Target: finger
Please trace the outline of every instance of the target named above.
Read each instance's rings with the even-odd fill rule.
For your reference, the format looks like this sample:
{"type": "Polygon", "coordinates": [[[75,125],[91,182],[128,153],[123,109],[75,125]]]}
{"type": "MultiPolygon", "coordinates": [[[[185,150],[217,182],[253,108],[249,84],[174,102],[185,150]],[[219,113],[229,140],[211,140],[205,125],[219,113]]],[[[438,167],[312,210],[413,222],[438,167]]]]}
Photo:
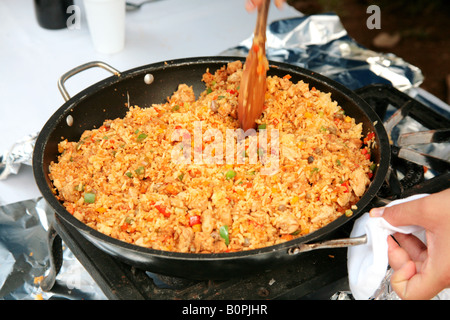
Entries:
{"type": "Polygon", "coordinates": [[[448,204],[448,200],[450,197],[450,188],[443,191],[425,197],[388,207],[372,209],[371,216],[383,216],[391,225],[395,226],[418,225],[430,230],[440,226],[443,223],[442,218],[442,213],[449,212],[448,204]]]}
{"type": "Polygon", "coordinates": [[[419,239],[413,235],[409,234],[396,233],[394,236],[395,240],[399,243],[400,247],[404,250],[413,261],[417,261],[424,262],[427,257],[427,246],[419,239]]]}
{"type": "Polygon", "coordinates": [[[281,9],[282,8],[285,1],[286,0],[275,0],[275,4],[277,8],[281,9]]]}
{"type": "Polygon", "coordinates": [[[407,252],[397,244],[397,243],[392,237],[388,237],[388,254],[389,264],[394,271],[399,269],[406,263],[411,260],[407,252]]]}
{"type": "Polygon", "coordinates": [[[408,300],[430,299],[437,295],[441,289],[435,284],[431,278],[421,273],[416,273],[416,266],[413,261],[409,261],[400,268],[394,271],[391,277],[391,285],[394,290],[401,299],[408,300]]]}
{"type": "Polygon", "coordinates": [[[416,264],[411,259],[408,253],[401,247],[397,243],[392,237],[388,237],[388,243],[389,247],[388,251],[389,263],[391,267],[394,271],[391,277],[391,284],[393,289],[401,299],[407,299],[411,298],[411,292],[413,286],[417,281],[418,277],[416,264]],[[413,277],[416,277],[414,281],[412,281],[413,277]]]}
{"type": "Polygon", "coordinates": [[[261,5],[262,1],[263,0],[247,0],[245,4],[245,9],[249,12],[251,12],[258,8],[261,5]]]}
{"type": "Polygon", "coordinates": [[[383,217],[387,222],[394,226],[420,225],[423,225],[425,219],[423,219],[424,213],[427,209],[425,202],[423,197],[419,199],[384,208],[383,217]]]}
{"type": "Polygon", "coordinates": [[[409,280],[415,275],[416,271],[414,262],[410,261],[407,261],[400,267],[396,269],[393,268],[394,272],[391,277],[391,285],[393,289],[401,299],[407,299],[408,295],[411,290],[409,284],[409,280]]]}

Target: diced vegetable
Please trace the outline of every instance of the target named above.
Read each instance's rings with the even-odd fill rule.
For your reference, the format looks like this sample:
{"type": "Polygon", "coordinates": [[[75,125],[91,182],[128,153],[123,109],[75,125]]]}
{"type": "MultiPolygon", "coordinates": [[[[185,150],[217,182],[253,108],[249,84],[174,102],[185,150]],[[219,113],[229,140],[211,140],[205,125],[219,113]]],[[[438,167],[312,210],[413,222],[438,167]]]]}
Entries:
{"type": "Polygon", "coordinates": [[[198,224],[201,224],[201,217],[198,215],[193,215],[195,216],[190,216],[189,219],[189,224],[191,227],[198,224]]]}
{"type": "Polygon", "coordinates": [[[341,186],[343,186],[345,189],[344,193],[348,193],[349,192],[349,188],[348,181],[346,181],[342,183],[341,186]]]}
{"type": "Polygon", "coordinates": [[[166,217],[170,217],[170,212],[167,212],[166,208],[163,206],[159,205],[155,205],[155,208],[166,217]]]}
{"type": "Polygon", "coordinates": [[[93,193],[85,193],[84,196],[84,202],[87,203],[94,203],[96,198],[96,195],[93,193]]]}
{"type": "Polygon", "coordinates": [[[148,135],[144,133],[142,133],[138,135],[137,140],[139,142],[143,141],[146,137],[147,138],[148,135]]]}
{"type": "Polygon", "coordinates": [[[370,132],[366,137],[366,138],[363,139],[364,143],[366,144],[375,137],[375,133],[374,132],[370,132]]]}
{"type": "Polygon", "coordinates": [[[75,191],[84,191],[85,185],[80,183],[81,184],[76,185],[74,188],[75,191]]]}
{"type": "Polygon", "coordinates": [[[144,174],[145,170],[146,169],[142,166],[141,166],[139,167],[135,170],[135,173],[138,175],[144,174]]]}
{"type": "Polygon", "coordinates": [[[108,210],[107,209],[103,207],[100,207],[95,210],[99,213],[104,213],[108,210]]]}
{"type": "Polygon", "coordinates": [[[229,236],[228,227],[226,224],[219,229],[219,233],[220,237],[224,239],[227,246],[229,245],[229,236]]]}
{"type": "Polygon", "coordinates": [[[227,172],[225,176],[227,180],[234,179],[234,177],[235,177],[237,173],[232,169],[231,169],[228,171],[227,172]]]}

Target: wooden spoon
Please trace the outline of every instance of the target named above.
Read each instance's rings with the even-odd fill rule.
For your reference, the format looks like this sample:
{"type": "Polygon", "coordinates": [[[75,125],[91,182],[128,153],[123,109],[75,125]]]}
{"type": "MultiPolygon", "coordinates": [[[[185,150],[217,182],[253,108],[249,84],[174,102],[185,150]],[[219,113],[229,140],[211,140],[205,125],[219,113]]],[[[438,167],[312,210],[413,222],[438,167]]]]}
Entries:
{"type": "Polygon", "coordinates": [[[256,26],[254,33],[253,42],[248,54],[243,68],[243,72],[240,85],[238,103],[238,118],[241,128],[245,131],[255,127],[256,120],[261,116],[265,99],[266,83],[266,73],[268,69],[268,61],[266,57],[265,47],[267,18],[270,2],[270,0],[265,0],[259,8],[257,17],[256,26]]]}

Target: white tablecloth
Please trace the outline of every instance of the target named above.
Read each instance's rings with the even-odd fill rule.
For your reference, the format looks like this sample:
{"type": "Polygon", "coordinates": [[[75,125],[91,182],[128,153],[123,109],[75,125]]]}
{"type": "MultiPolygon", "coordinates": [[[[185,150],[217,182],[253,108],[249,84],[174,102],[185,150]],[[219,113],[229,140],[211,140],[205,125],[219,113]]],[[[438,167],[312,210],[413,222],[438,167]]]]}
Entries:
{"type": "MultiPolygon", "coordinates": [[[[39,131],[48,119],[64,102],[57,88],[57,81],[60,76],[70,69],[90,61],[101,60],[120,70],[125,70],[151,63],[179,58],[216,55],[229,48],[234,47],[253,33],[257,13],[248,13],[244,8],[245,0],[164,0],[144,5],[139,11],[128,12],[126,18],[126,42],[124,50],[116,54],[110,55],[99,54],[95,51],[91,41],[82,1],[75,0],[75,4],[81,9],[80,29],[45,30],[38,25],[35,15],[33,1],[1,0],[0,8],[0,152],[7,150],[18,140],[25,136],[39,131]]],[[[11,175],[5,180],[0,182],[0,205],[40,197],[30,166],[22,166],[18,175],[11,175]]],[[[68,80],[66,86],[72,96],[90,85],[111,75],[102,69],[90,69],[68,80]]],[[[281,10],[272,5],[269,14],[268,22],[302,15],[287,4],[281,10]]]]}

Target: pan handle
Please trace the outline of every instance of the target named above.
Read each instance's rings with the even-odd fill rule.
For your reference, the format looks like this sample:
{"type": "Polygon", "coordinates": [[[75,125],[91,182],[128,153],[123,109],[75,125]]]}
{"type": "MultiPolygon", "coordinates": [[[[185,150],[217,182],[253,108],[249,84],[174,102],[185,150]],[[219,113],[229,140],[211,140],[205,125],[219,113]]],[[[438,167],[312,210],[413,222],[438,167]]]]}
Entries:
{"type": "Polygon", "coordinates": [[[106,63],[99,61],[92,61],[72,69],[61,76],[58,81],[58,86],[59,90],[63,97],[65,101],[67,101],[71,98],[67,91],[64,85],[65,81],[66,81],[71,77],[87,69],[95,67],[99,67],[104,69],[110,72],[119,77],[120,76],[120,72],[106,63]]]}
{"type": "Polygon", "coordinates": [[[305,252],[318,249],[333,248],[339,248],[346,247],[363,244],[367,243],[367,235],[357,237],[338,239],[324,241],[308,244],[301,244],[297,246],[289,248],[287,253],[290,255],[294,255],[305,252]]]}
{"type": "MultiPolygon", "coordinates": [[[[318,249],[333,248],[340,248],[358,245],[361,245],[367,243],[367,235],[362,235],[362,236],[350,238],[337,239],[322,241],[314,243],[308,243],[310,244],[303,243],[297,246],[292,247],[287,250],[289,255],[295,255],[300,253],[314,250],[318,249]]],[[[377,196],[372,200],[375,207],[381,207],[385,206],[391,202],[391,200],[382,198],[377,196]]]]}

